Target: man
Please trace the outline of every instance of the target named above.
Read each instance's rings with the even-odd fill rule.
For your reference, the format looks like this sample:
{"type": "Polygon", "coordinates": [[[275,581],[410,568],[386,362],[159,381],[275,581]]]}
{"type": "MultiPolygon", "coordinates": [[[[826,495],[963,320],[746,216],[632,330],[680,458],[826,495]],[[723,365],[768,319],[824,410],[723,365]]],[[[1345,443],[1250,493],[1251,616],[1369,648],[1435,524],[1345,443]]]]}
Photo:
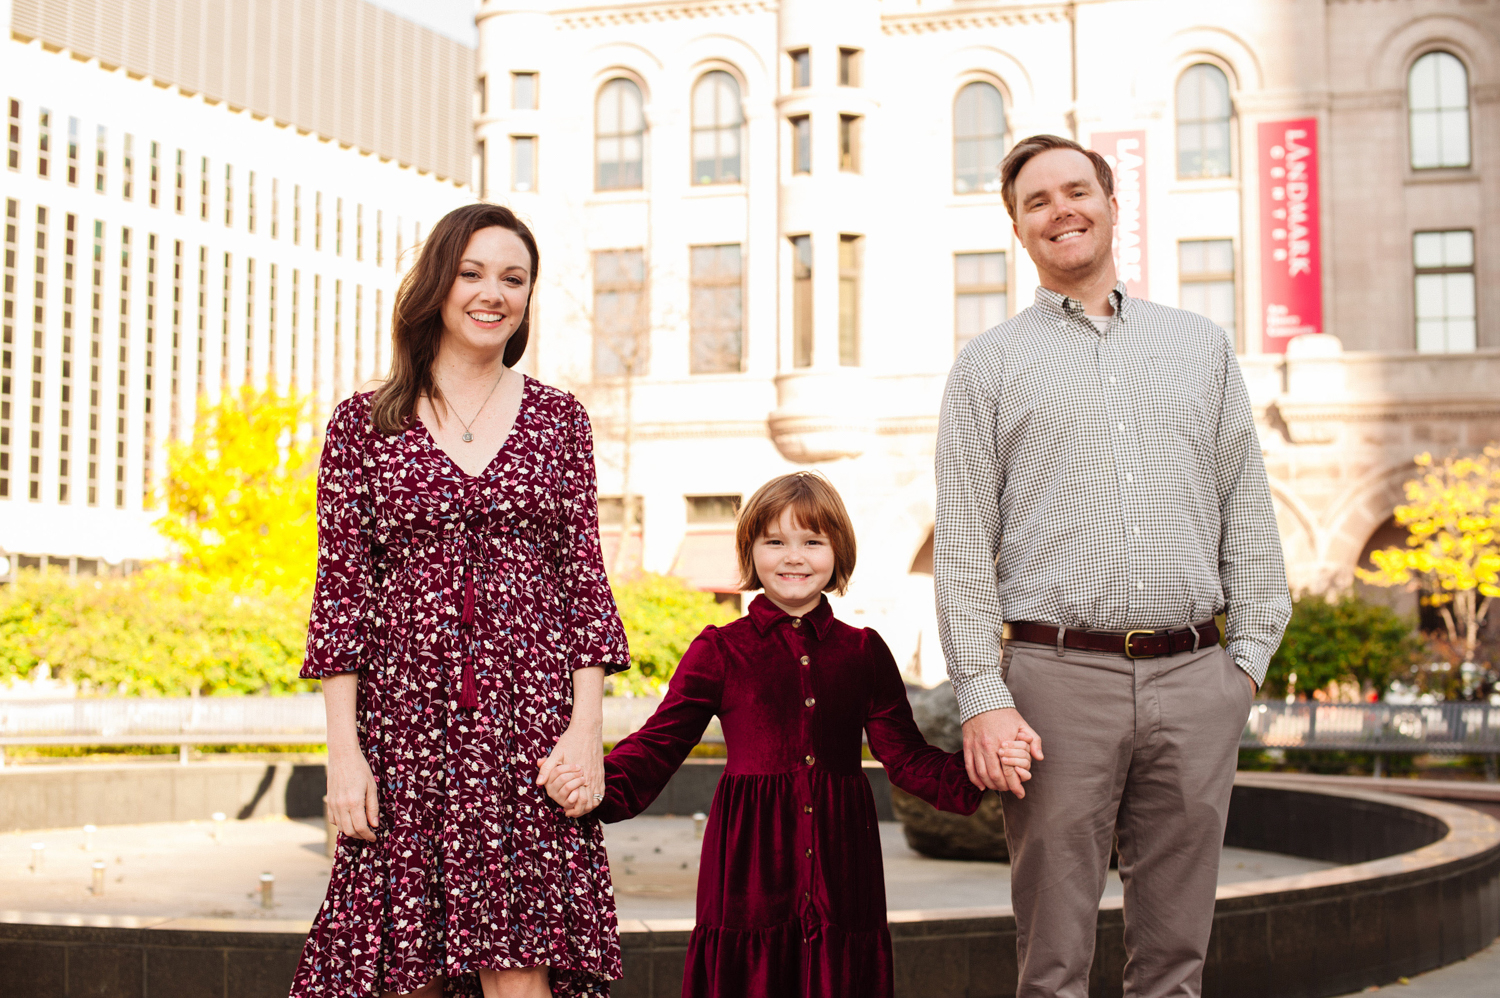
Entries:
{"type": "Polygon", "coordinates": [[[975,784],[1011,792],[1004,798],[1022,998],[1085,998],[1112,837],[1117,835],[1125,897],[1125,996],[1199,996],[1238,742],[1252,698],[1291,614],[1282,553],[1249,400],[1229,336],[1204,317],[1130,297],[1116,277],[1111,248],[1117,209],[1110,167],[1101,155],[1057,136],[1039,135],[1017,143],[1001,165],[1002,191],[1017,236],[1038,268],[1036,303],[974,341],[958,356],[946,388],[938,438],[935,567],[940,632],[963,723],[966,761],[975,784]],[[1000,749],[1015,741],[1029,745],[1034,770],[1001,765],[1000,749]],[[1227,613],[1228,647],[1221,649],[1214,616],[1227,613]]]}

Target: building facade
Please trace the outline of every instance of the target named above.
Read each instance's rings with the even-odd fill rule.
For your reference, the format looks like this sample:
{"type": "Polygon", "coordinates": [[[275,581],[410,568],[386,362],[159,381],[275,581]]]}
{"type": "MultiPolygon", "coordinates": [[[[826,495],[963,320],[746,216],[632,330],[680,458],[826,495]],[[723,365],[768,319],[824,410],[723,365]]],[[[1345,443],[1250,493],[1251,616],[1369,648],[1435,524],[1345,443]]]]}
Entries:
{"type": "Polygon", "coordinates": [[[728,537],[735,503],[777,472],[816,466],[843,491],[863,542],[854,584],[840,612],[881,629],[910,677],[931,683],[944,675],[931,614],[932,457],[941,385],[958,348],[1032,300],[1037,275],[1013,236],[994,168],[1014,140],[1041,131],[1073,136],[1114,158],[1121,210],[1116,257],[1135,294],[1207,314],[1234,335],[1257,414],[1294,587],[1345,586],[1370,547],[1391,537],[1389,521],[1416,452],[1476,448],[1500,437],[1500,153],[1500,4],[1492,0],[1097,0],[1069,3],[896,0],[697,0],[589,4],[487,0],[480,6],[475,187],[532,219],[544,251],[533,365],[540,377],[578,392],[595,415],[607,547],[626,543],[624,558],[719,592],[734,588],[728,537]]]}
{"type": "Polygon", "coordinates": [[[0,46],[0,96],[8,118],[0,194],[4,206],[3,337],[0,355],[0,552],[7,570],[34,565],[90,573],[164,553],[151,523],[169,441],[190,438],[198,402],[245,384],[291,386],[314,395],[322,413],[388,365],[391,297],[426,226],[472,196],[468,187],[473,51],[358,0],[313,4],[252,3],[247,0],[119,5],[69,0],[17,0],[0,6],[8,31],[0,46]],[[378,77],[369,51],[386,56],[378,77]]]}

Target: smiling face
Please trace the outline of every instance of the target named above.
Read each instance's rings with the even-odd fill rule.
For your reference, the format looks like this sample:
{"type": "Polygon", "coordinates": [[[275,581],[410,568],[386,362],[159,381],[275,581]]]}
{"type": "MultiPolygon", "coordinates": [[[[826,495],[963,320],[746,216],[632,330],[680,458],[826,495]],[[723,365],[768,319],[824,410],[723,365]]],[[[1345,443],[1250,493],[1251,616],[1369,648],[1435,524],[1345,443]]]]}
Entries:
{"type": "Polygon", "coordinates": [[[1113,265],[1111,250],[1117,206],[1114,197],[1106,197],[1088,157],[1072,149],[1049,149],[1030,158],[1017,174],[1015,182],[1017,217],[1014,230],[1038,269],[1043,285],[1056,290],[1086,281],[1113,265]]]}
{"type": "Polygon", "coordinates": [[[531,289],[531,259],[527,247],[514,231],[498,226],[489,226],[475,231],[468,241],[456,276],[442,308],[445,345],[483,354],[503,351],[506,343],[524,319],[531,289]]]}
{"type": "Polygon", "coordinates": [[[787,507],[754,543],[752,553],[756,572],[768,598],[786,613],[800,617],[818,606],[835,569],[835,554],[827,536],[805,528],[795,521],[791,509],[787,507]]]}

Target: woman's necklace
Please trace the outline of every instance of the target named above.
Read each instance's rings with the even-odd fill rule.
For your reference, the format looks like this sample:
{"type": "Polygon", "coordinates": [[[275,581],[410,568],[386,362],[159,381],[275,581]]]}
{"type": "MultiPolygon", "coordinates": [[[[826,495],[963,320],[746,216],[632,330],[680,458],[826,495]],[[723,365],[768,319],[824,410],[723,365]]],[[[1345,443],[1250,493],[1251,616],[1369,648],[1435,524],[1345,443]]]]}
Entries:
{"type": "MultiPolygon", "coordinates": [[[[472,423],[477,420],[503,378],[505,371],[502,367],[500,374],[473,417],[466,423],[450,400],[448,404],[454,415],[465,428],[461,438],[464,442],[473,442],[473,436],[471,429],[472,423]]],[[[444,391],[445,399],[449,398],[448,393],[444,391]]]]}

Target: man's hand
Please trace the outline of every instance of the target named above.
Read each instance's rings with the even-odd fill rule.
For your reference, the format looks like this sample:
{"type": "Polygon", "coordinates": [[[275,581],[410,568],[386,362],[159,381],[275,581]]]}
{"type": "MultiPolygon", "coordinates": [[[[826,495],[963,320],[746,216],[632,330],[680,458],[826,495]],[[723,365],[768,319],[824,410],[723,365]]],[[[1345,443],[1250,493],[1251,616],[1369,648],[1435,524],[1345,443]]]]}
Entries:
{"type": "Polygon", "coordinates": [[[970,781],[978,788],[1012,792],[1018,799],[1026,796],[1023,784],[1031,778],[1029,762],[1033,758],[1039,761],[1044,758],[1040,736],[1027,724],[1014,707],[983,712],[963,723],[965,764],[970,781]]]}

